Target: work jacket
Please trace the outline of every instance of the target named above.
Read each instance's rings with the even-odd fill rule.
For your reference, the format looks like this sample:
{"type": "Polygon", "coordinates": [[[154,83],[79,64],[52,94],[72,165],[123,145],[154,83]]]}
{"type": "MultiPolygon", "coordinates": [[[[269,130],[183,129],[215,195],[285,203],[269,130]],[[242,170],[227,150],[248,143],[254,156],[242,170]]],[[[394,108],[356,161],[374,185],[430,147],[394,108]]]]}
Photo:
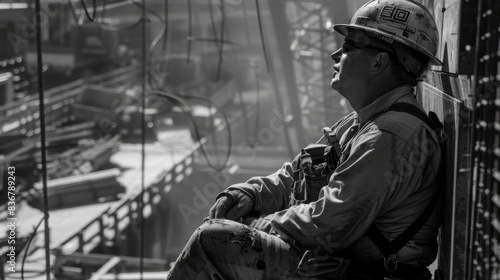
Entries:
{"type": "MultiPolygon", "coordinates": [[[[436,193],[439,185],[433,184],[438,176],[441,159],[438,136],[426,124],[416,117],[405,112],[386,111],[392,104],[401,102],[410,103],[422,109],[415,97],[412,88],[408,86],[401,86],[385,94],[357,112],[353,112],[336,123],[333,128],[343,148],[342,154],[349,154],[339,165],[329,179],[328,185],[322,188],[318,199],[312,203],[289,206],[290,195],[293,182],[293,174],[295,166],[291,163],[286,163],[276,172],[268,176],[252,178],[245,183],[230,186],[229,189],[239,189],[251,195],[254,199],[253,211],[268,217],[272,226],[281,237],[295,245],[301,250],[319,250],[333,254],[349,247],[355,259],[371,260],[383,257],[377,247],[364,235],[370,225],[375,224],[386,238],[392,240],[400,235],[423,211],[436,193]],[[354,125],[360,129],[352,138],[341,137],[354,125]]],[[[439,205],[423,227],[396,255],[401,263],[426,266],[433,262],[437,253],[437,237],[440,224],[441,210],[439,205]]]]}

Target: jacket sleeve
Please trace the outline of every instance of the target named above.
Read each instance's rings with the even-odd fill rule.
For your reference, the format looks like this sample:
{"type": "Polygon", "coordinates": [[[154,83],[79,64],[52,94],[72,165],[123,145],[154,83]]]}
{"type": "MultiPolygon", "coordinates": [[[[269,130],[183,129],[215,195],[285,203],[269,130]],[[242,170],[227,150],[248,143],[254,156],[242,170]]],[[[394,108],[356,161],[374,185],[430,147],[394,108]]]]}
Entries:
{"type": "Polygon", "coordinates": [[[292,163],[288,162],[283,165],[279,170],[272,174],[262,177],[254,177],[250,179],[245,183],[236,184],[229,187],[228,190],[237,189],[243,191],[253,197],[254,201],[254,206],[252,210],[262,215],[270,214],[284,209],[288,208],[291,190],[293,183],[293,176],[295,160],[292,163]]]}
{"type": "MultiPolygon", "coordinates": [[[[229,189],[227,190],[236,189],[243,191],[254,198],[254,206],[253,211],[262,215],[266,215],[289,208],[290,196],[294,180],[293,179],[293,175],[296,165],[297,157],[291,162],[285,163],[278,171],[270,175],[263,177],[254,177],[248,180],[247,182],[233,185],[227,188],[229,189]]],[[[344,130],[340,130],[339,135],[344,132],[346,127],[351,123],[354,115],[354,112],[339,120],[332,128],[334,131],[340,128],[344,130]]]]}
{"type": "MultiPolygon", "coordinates": [[[[355,142],[351,148],[351,155],[337,169],[331,177],[328,186],[322,188],[318,201],[307,204],[303,204],[275,213],[271,223],[278,233],[286,240],[297,243],[304,249],[316,249],[320,247],[328,252],[344,249],[352,244],[362,236],[380,213],[385,211],[386,201],[392,197],[394,189],[398,189],[403,182],[398,182],[395,186],[387,178],[388,174],[401,174],[402,178],[412,178],[412,174],[417,172],[418,167],[400,170],[395,158],[406,155],[411,148],[407,147],[406,143],[391,133],[383,133],[376,128],[362,135],[363,139],[355,142]]],[[[410,187],[402,192],[412,191],[410,187]]]]}

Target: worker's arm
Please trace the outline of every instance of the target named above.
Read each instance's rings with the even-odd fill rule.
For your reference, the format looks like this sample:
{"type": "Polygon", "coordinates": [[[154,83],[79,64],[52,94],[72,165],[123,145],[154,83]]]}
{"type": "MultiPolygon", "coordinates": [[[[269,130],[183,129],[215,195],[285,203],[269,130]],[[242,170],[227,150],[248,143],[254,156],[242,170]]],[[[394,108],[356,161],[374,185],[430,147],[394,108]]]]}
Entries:
{"type": "Polygon", "coordinates": [[[262,215],[268,214],[288,208],[291,190],[293,183],[293,174],[295,161],[291,163],[287,161],[279,170],[272,174],[264,177],[254,177],[250,179],[245,183],[237,184],[231,186],[227,189],[236,189],[241,190],[251,195],[254,200],[253,211],[262,215]]]}
{"type": "MultiPolygon", "coordinates": [[[[328,186],[323,188],[317,201],[307,204],[302,204],[276,213],[272,219],[271,223],[273,227],[284,239],[296,242],[304,249],[316,249],[321,248],[329,252],[346,248],[360,238],[379,215],[388,211],[395,205],[403,203],[404,199],[420,187],[424,179],[421,165],[429,162],[425,159],[433,156],[421,150],[417,155],[414,150],[420,150],[411,140],[403,139],[390,132],[379,130],[375,125],[374,128],[354,139],[350,157],[339,166],[330,179],[328,186]],[[411,156],[420,158],[419,162],[414,165],[401,164],[411,156]]],[[[425,138],[425,131],[420,130],[419,135],[425,138]]]]}
{"type": "Polygon", "coordinates": [[[209,218],[224,218],[234,220],[238,220],[246,216],[251,213],[259,215],[272,213],[287,208],[290,192],[293,182],[293,169],[291,163],[285,163],[277,172],[265,177],[256,177],[252,178],[245,183],[234,184],[228,187],[225,191],[218,195],[216,202],[209,212],[209,218]]]}
{"type": "MultiPolygon", "coordinates": [[[[243,183],[235,184],[230,186],[221,194],[217,197],[217,201],[210,211],[209,218],[226,218],[236,220],[247,215],[248,213],[253,212],[259,215],[265,215],[280,211],[289,207],[289,200],[294,181],[293,178],[294,168],[296,168],[297,157],[294,161],[285,163],[280,169],[271,175],[260,177],[254,177],[243,183]]],[[[345,132],[346,127],[349,127],[355,113],[353,112],[336,123],[332,128],[340,135],[345,132]]]]}
{"type": "MultiPolygon", "coordinates": [[[[278,171],[270,175],[263,177],[253,177],[245,183],[237,184],[231,186],[227,189],[237,189],[242,190],[251,196],[254,201],[253,211],[262,215],[266,215],[289,208],[289,203],[291,191],[293,184],[293,173],[296,167],[296,162],[298,158],[296,157],[294,161],[285,163],[278,171]]],[[[337,134],[339,138],[351,124],[356,112],[353,112],[337,122],[332,128],[337,134]]]]}

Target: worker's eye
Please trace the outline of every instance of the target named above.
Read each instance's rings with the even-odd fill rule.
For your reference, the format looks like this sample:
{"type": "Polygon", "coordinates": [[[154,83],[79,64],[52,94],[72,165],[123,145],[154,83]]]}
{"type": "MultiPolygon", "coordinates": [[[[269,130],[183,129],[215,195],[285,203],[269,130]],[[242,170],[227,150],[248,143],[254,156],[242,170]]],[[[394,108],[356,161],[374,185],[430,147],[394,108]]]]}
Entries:
{"type": "Polygon", "coordinates": [[[345,41],[342,47],[342,49],[343,53],[347,53],[355,49],[356,48],[352,42],[350,41],[345,41]]]}

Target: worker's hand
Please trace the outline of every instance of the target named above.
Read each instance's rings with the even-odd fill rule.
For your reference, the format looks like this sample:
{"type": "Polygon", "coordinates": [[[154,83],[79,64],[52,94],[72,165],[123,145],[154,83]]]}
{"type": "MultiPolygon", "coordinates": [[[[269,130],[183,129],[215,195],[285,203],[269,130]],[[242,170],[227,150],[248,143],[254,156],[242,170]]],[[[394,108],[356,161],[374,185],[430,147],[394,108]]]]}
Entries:
{"type": "Polygon", "coordinates": [[[259,218],[253,218],[253,222],[249,223],[248,222],[250,218],[247,218],[243,220],[243,222],[253,228],[267,233],[271,233],[272,228],[271,221],[274,215],[274,213],[272,214],[260,216],[259,218]]]}
{"type": "Polygon", "coordinates": [[[219,218],[224,218],[236,221],[246,215],[252,210],[253,206],[253,198],[241,191],[237,190],[230,190],[221,194],[212,208],[210,209],[209,216],[210,219],[219,218]]]}

